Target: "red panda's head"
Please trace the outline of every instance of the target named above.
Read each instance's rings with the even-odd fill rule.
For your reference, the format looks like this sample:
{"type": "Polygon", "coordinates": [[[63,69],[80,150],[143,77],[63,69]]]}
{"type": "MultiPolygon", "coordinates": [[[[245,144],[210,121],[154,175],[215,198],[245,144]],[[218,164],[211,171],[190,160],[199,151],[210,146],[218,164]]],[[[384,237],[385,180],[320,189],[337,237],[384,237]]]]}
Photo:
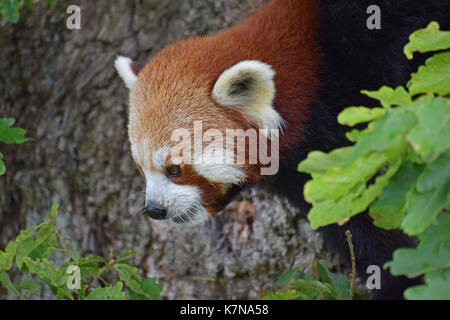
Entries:
{"type": "MultiPolygon", "coordinates": [[[[129,135],[132,156],[139,170],[146,180],[146,206],[149,216],[155,219],[166,219],[177,224],[192,225],[200,223],[217,214],[227,203],[232,193],[244,185],[257,182],[260,178],[262,165],[259,156],[255,164],[252,153],[260,152],[260,140],[277,135],[276,131],[282,127],[284,121],[273,107],[275,92],[274,76],[275,72],[270,65],[256,60],[242,60],[222,57],[202,48],[204,37],[181,42],[164,49],[143,68],[139,70],[131,59],[119,56],[115,63],[118,72],[130,90],[129,135]],[[246,141],[244,150],[237,148],[239,137],[227,139],[229,134],[238,132],[246,141]],[[250,141],[256,142],[257,148],[250,150],[250,141]],[[235,161],[245,152],[242,162],[235,161]]],[[[268,139],[267,153],[273,143],[268,139]]]]}

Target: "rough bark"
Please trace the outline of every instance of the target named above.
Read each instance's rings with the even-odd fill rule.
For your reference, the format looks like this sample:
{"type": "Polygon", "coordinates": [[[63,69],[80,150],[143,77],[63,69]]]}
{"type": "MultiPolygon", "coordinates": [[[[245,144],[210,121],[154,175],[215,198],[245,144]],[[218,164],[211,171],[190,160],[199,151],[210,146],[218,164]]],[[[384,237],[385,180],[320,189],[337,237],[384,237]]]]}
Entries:
{"type": "Polygon", "coordinates": [[[75,1],[57,1],[53,8],[40,1],[33,10],[22,8],[20,21],[14,25],[0,18],[0,116],[16,117],[18,126],[26,128],[33,141],[17,146],[0,145],[8,171],[0,179],[0,247],[15,237],[22,227],[39,223],[54,201],[62,206],[58,224],[64,234],[76,240],[82,254],[106,255],[112,247],[117,254],[133,248],[142,253],[135,261],[150,276],[157,276],[165,285],[164,296],[168,298],[258,298],[261,293],[270,289],[280,274],[290,267],[326,256],[321,238],[310,229],[305,219],[285,201],[256,188],[243,193],[238,200],[247,200],[229,207],[221,216],[196,229],[171,229],[149,224],[144,217],[135,214],[139,208],[139,193],[145,186],[130,157],[127,136],[127,91],[113,68],[114,56],[121,54],[145,61],[166,45],[185,37],[209,34],[238,23],[263,4],[265,0],[213,0],[75,1]],[[66,27],[66,8],[71,4],[79,4],[82,10],[82,30],[69,31],[66,27]]]}

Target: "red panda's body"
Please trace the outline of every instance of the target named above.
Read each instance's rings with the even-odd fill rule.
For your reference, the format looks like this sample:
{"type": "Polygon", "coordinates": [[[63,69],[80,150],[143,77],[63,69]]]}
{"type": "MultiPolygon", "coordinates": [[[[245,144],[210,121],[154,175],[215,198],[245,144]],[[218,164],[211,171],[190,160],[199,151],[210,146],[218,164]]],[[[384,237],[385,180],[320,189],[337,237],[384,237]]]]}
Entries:
{"type": "MultiPolygon", "coordinates": [[[[432,18],[444,25],[445,11],[448,6],[444,1],[438,0],[433,4],[413,0],[343,1],[321,0],[274,0],[240,25],[211,36],[183,40],[162,50],[141,71],[129,58],[119,57],[115,65],[130,91],[130,111],[129,134],[133,157],[147,182],[146,206],[149,216],[155,219],[165,219],[177,224],[197,224],[218,213],[228,202],[231,196],[247,185],[265,183],[303,210],[308,208],[302,197],[302,187],[308,177],[297,172],[297,166],[310,150],[329,150],[346,144],[344,129],[337,125],[336,116],[344,108],[351,105],[368,105],[372,103],[359,94],[360,89],[376,90],[383,85],[397,86],[405,82],[415,66],[401,59],[402,48],[411,32],[426,25],[432,18]],[[193,125],[201,120],[203,131],[213,130],[223,134],[229,129],[279,131],[279,172],[272,176],[264,176],[260,173],[263,166],[260,162],[250,164],[248,156],[245,163],[214,163],[216,154],[203,154],[199,162],[175,161],[174,153],[178,141],[173,139],[174,132],[181,128],[187,129],[188,146],[205,143],[197,141],[193,125]],[[383,16],[382,30],[370,30],[366,28],[367,7],[373,4],[380,5],[383,16]]],[[[394,249],[401,246],[413,246],[414,242],[400,232],[382,230],[374,227],[368,215],[362,214],[349,221],[344,228],[334,225],[321,229],[326,241],[348,261],[349,257],[344,238],[345,229],[351,229],[355,243],[359,275],[364,278],[367,266],[374,264],[381,267],[390,258],[394,249]]],[[[376,298],[400,298],[405,287],[418,281],[391,277],[387,271],[383,271],[382,290],[373,293],[376,298]]],[[[231,149],[233,160],[237,155],[235,144],[231,148],[226,144],[222,151],[226,158],[231,149]]],[[[272,139],[268,144],[272,152],[276,151],[272,139]]]]}

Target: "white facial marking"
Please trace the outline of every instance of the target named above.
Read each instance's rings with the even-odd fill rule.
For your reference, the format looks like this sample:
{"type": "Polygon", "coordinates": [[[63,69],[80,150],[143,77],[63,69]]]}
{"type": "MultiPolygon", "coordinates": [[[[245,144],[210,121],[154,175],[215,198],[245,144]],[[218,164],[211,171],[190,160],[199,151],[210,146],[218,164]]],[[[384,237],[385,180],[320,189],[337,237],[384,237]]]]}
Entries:
{"type": "MultiPolygon", "coordinates": [[[[200,191],[197,187],[189,185],[181,185],[173,183],[164,173],[164,165],[167,157],[171,151],[171,147],[162,147],[155,151],[151,157],[156,170],[150,170],[147,158],[143,169],[146,180],[146,203],[150,201],[155,203],[167,210],[167,219],[175,223],[174,218],[177,225],[188,226],[192,226],[200,224],[209,219],[210,215],[203,206],[201,200],[201,195],[200,191]]],[[[140,155],[137,147],[133,145],[132,150],[133,154],[140,155]]]]}
{"type": "Polygon", "coordinates": [[[161,147],[163,148],[159,148],[153,155],[153,162],[156,167],[163,170],[165,162],[167,158],[170,153],[171,149],[170,147],[161,147]]]}
{"type": "Polygon", "coordinates": [[[237,167],[232,165],[222,164],[215,164],[213,165],[205,163],[200,164],[196,164],[195,168],[198,173],[208,179],[215,182],[233,184],[240,184],[245,182],[246,175],[243,170],[237,167]]]}
{"type": "Polygon", "coordinates": [[[117,56],[119,57],[115,60],[115,67],[123,81],[124,81],[127,88],[131,89],[134,85],[138,78],[136,74],[132,71],[131,65],[133,62],[130,58],[121,56],[117,56]]]}
{"type": "Polygon", "coordinates": [[[161,206],[166,209],[168,214],[167,218],[171,220],[177,219],[186,226],[192,226],[200,224],[209,219],[210,215],[203,206],[201,202],[201,195],[197,187],[186,185],[178,185],[172,182],[166,176],[159,172],[144,171],[146,178],[146,201],[151,201],[161,206]]]}
{"type": "Polygon", "coordinates": [[[140,163],[139,153],[138,149],[136,145],[132,145],[131,148],[131,152],[133,157],[137,163],[140,163]]]}
{"type": "Polygon", "coordinates": [[[201,161],[194,161],[194,168],[197,172],[197,173],[210,180],[216,182],[230,184],[239,184],[245,182],[246,174],[242,167],[233,164],[235,161],[234,152],[227,152],[227,149],[223,148],[212,148],[204,150],[201,161]]]}

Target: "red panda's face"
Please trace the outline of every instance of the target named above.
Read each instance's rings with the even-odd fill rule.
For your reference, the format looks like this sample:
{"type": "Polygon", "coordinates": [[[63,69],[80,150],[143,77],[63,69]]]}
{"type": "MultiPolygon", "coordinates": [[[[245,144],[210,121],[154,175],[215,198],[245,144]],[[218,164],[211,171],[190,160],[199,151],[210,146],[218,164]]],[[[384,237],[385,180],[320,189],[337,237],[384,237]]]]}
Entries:
{"type": "MultiPolygon", "coordinates": [[[[243,150],[239,150],[234,139],[227,140],[227,136],[230,132],[247,133],[253,130],[258,134],[258,129],[278,129],[284,122],[272,106],[275,91],[273,79],[274,72],[270,66],[257,61],[244,61],[231,66],[217,75],[213,75],[201,71],[193,72],[185,59],[171,59],[160,54],[137,73],[133,63],[129,58],[119,57],[116,61],[116,68],[130,90],[129,135],[132,156],[139,170],[146,181],[146,208],[149,216],[155,219],[166,219],[176,224],[187,225],[195,225],[203,222],[223,209],[233,192],[245,184],[256,182],[260,176],[260,163],[249,163],[250,155],[244,155],[244,161],[235,161],[241,153],[250,152],[248,146],[243,150]]],[[[260,137],[248,135],[248,144],[251,139],[258,141],[260,137]]]]}

